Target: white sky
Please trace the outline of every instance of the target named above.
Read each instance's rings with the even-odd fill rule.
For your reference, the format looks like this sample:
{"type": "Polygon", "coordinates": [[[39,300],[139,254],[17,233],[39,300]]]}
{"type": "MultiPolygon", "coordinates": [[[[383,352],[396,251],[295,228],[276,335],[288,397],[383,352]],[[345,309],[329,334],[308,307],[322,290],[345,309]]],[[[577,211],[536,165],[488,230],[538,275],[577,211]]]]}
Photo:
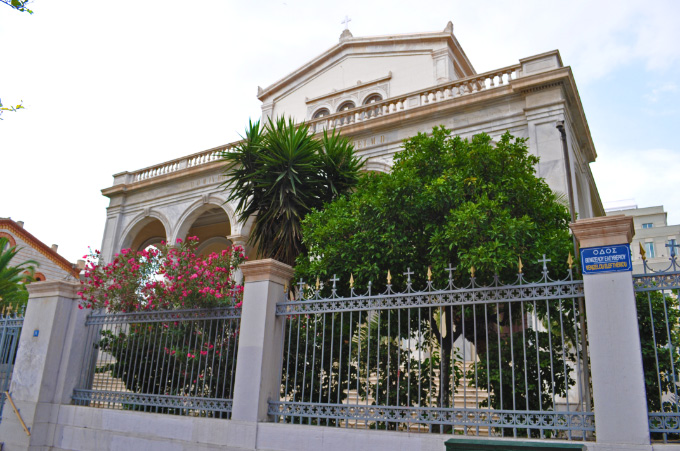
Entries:
{"type": "Polygon", "coordinates": [[[572,67],[599,157],[592,167],[603,201],[634,198],[640,206],[665,205],[670,223],[680,223],[680,198],[674,193],[680,170],[680,148],[676,134],[680,129],[680,1],[550,1],[364,1],[218,1],[182,2],[177,0],[55,1],[33,0],[33,16],[0,6],[0,97],[6,105],[23,100],[26,110],[1,115],[0,133],[0,216],[26,221],[25,228],[47,244],[58,243],[60,253],[73,262],[101,243],[107,203],[100,190],[111,185],[113,173],[148,166],[236,140],[249,119],[261,115],[256,86],[267,86],[337,43],[345,14],[351,16],[350,29],[355,36],[442,30],[450,19],[454,24],[454,32],[478,73],[516,63],[518,59],[558,48],[565,64],[572,67]]]}

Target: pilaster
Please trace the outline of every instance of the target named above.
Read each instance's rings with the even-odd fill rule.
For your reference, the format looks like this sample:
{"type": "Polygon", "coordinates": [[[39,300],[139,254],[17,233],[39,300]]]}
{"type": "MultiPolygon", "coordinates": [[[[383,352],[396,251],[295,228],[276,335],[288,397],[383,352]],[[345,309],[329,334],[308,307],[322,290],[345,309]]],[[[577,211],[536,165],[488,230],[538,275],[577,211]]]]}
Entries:
{"type": "MultiPolygon", "coordinates": [[[[584,286],[594,405],[597,444],[610,446],[614,449],[651,449],[646,397],[636,305],[631,271],[584,274],[584,286]]],[[[632,217],[619,215],[579,220],[569,225],[582,248],[614,245],[629,244],[634,234],[632,217]]]]}
{"type": "Polygon", "coordinates": [[[6,451],[24,450],[51,446],[60,405],[70,403],[73,390],[80,374],[85,345],[85,323],[86,311],[78,309],[78,283],[57,280],[28,284],[29,299],[22,330],[10,388],[10,394],[22,418],[30,430],[30,437],[25,434],[13,409],[6,406],[0,426],[0,434],[6,451]]]}
{"type": "Polygon", "coordinates": [[[238,352],[238,361],[236,370],[232,416],[233,421],[256,422],[271,421],[267,414],[269,399],[279,399],[283,344],[282,338],[283,317],[276,317],[276,303],[284,299],[284,287],[293,276],[293,268],[287,265],[272,259],[264,259],[244,263],[241,267],[245,282],[238,352]]]}

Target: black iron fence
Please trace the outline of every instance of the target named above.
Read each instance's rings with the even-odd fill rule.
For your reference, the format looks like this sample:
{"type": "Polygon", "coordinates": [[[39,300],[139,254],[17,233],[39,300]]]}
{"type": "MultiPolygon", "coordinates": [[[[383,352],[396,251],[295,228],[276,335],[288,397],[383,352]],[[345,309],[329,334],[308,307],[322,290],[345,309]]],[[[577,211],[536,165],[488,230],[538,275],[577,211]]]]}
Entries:
{"type": "Polygon", "coordinates": [[[422,291],[414,290],[407,270],[408,283],[404,292],[394,292],[389,279],[386,292],[358,294],[353,286],[349,297],[337,297],[337,277],[332,279],[324,297],[324,287],[309,288],[300,282],[297,299],[277,304],[277,315],[284,318],[280,399],[269,402],[269,413],[282,422],[339,427],[518,437],[584,439],[593,438],[594,419],[589,400],[589,375],[580,301],[583,296],[583,281],[574,280],[570,270],[566,280],[551,280],[544,263],[543,277],[537,282],[527,282],[521,273],[513,284],[502,286],[496,277],[490,286],[479,286],[473,273],[468,286],[455,287],[449,273],[449,284],[439,290],[430,280],[422,291]]]}
{"type": "Polygon", "coordinates": [[[82,376],[73,398],[74,404],[115,409],[137,410],[161,413],[226,418],[230,416],[239,337],[240,308],[227,308],[126,313],[93,313],[87,318],[88,336],[87,342],[90,350],[86,353],[82,376]]]}

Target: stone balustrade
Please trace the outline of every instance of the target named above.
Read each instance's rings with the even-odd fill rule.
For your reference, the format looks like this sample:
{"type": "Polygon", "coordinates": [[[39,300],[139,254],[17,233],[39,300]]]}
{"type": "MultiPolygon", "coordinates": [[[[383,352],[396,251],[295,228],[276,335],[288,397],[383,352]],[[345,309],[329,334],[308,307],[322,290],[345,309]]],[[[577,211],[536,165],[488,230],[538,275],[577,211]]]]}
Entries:
{"type": "MultiPolygon", "coordinates": [[[[431,104],[481,92],[508,85],[511,81],[521,77],[522,65],[518,64],[442,84],[429,88],[389,98],[383,101],[370,104],[309,121],[310,130],[315,134],[325,129],[337,128],[368,121],[379,117],[399,113],[405,110],[427,106],[431,104]]],[[[139,170],[132,173],[123,172],[114,176],[114,185],[139,182],[186,169],[218,161],[221,153],[234,147],[238,142],[229,144],[139,170]]]]}

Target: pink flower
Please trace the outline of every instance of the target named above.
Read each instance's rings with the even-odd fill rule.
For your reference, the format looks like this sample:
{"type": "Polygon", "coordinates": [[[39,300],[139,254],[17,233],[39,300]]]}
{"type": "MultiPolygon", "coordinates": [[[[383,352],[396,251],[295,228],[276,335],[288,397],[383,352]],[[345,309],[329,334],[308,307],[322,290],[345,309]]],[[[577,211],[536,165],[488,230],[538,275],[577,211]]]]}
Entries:
{"type": "Polygon", "coordinates": [[[176,241],[177,244],[182,243],[182,239],[181,238],[177,238],[176,241]]]}
{"type": "Polygon", "coordinates": [[[190,353],[187,353],[187,357],[190,358],[195,358],[195,355],[190,353]]]}
{"type": "Polygon", "coordinates": [[[200,354],[204,356],[208,354],[208,352],[206,351],[200,351],[200,354]]]}

